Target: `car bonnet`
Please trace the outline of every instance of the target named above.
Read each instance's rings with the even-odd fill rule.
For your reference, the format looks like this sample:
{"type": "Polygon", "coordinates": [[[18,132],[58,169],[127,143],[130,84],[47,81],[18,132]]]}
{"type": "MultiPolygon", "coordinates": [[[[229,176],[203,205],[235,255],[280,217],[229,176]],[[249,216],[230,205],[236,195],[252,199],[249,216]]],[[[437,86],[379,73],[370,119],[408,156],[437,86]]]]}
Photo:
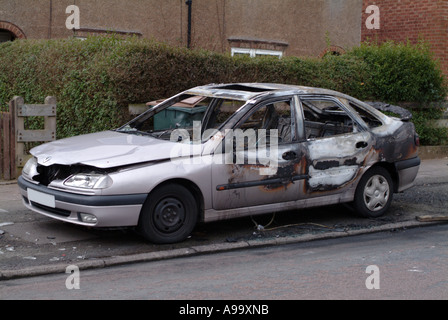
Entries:
{"type": "Polygon", "coordinates": [[[164,160],[170,159],[173,153],[173,148],[180,144],[172,142],[158,139],[148,136],[142,136],[131,134],[112,131],[105,131],[96,133],[78,136],[59,140],[41,145],[32,149],[30,153],[37,158],[38,163],[45,166],[49,166],[54,164],[65,165],[72,165],[79,164],[91,166],[99,168],[109,168],[146,162],[164,160]]]}

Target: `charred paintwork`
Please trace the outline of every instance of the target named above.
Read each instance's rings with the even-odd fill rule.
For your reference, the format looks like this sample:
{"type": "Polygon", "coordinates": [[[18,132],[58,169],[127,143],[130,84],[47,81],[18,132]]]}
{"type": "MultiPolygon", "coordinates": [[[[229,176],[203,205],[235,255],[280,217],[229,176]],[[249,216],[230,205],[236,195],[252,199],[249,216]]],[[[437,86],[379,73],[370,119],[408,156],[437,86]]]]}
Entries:
{"type": "Polygon", "coordinates": [[[373,143],[373,137],[368,131],[354,134],[337,136],[309,141],[308,144],[310,166],[308,170],[309,179],[307,181],[307,193],[319,192],[319,195],[322,191],[337,192],[355,180],[366,161],[369,161],[370,153],[373,143]],[[356,148],[357,144],[362,141],[368,143],[362,148],[356,148]]]}
{"type": "Polygon", "coordinates": [[[314,165],[314,169],[319,170],[325,170],[331,168],[338,167],[340,166],[340,162],[336,160],[325,160],[327,161],[322,161],[318,162],[314,165]]]}
{"type": "Polygon", "coordinates": [[[263,183],[260,187],[261,190],[265,192],[282,192],[286,190],[292,186],[298,181],[307,179],[308,175],[304,172],[302,163],[302,159],[299,161],[294,161],[290,162],[283,166],[280,166],[277,170],[277,174],[273,176],[269,176],[262,180],[263,183]]]}
{"type": "Polygon", "coordinates": [[[404,160],[418,156],[418,149],[415,143],[415,128],[413,124],[409,122],[405,122],[391,135],[376,135],[376,144],[375,149],[378,151],[380,160],[385,162],[392,163],[396,161],[404,160]]]}

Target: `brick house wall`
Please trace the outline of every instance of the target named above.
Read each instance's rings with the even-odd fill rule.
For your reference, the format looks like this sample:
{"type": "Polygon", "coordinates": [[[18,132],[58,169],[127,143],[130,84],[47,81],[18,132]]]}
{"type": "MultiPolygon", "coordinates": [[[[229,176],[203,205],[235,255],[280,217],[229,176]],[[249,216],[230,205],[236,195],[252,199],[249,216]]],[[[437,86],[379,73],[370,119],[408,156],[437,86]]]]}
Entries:
{"type": "Polygon", "coordinates": [[[0,20],[0,30],[10,33],[12,39],[26,39],[26,37],[22,30],[17,26],[9,22],[3,21],[0,20]]]}
{"type": "Polygon", "coordinates": [[[448,0],[363,0],[363,16],[362,21],[365,22],[370,15],[366,13],[366,8],[370,5],[375,5],[379,7],[380,11],[380,29],[375,29],[369,30],[364,23],[362,25],[361,36],[362,41],[371,40],[381,42],[392,40],[400,42],[407,42],[408,40],[415,43],[422,39],[429,42],[436,58],[440,61],[444,74],[448,76],[448,0]]]}
{"type": "MultiPolygon", "coordinates": [[[[193,48],[200,48],[225,53],[231,52],[231,47],[281,51],[284,56],[307,56],[318,57],[327,49],[329,40],[337,52],[347,50],[360,43],[361,35],[361,16],[362,0],[192,0],[192,14],[191,43],[193,48]]],[[[66,29],[65,23],[68,16],[65,11],[67,6],[75,4],[80,8],[80,23],[81,29],[76,36],[100,33],[110,29],[124,34],[129,33],[146,38],[152,38],[174,45],[187,46],[187,6],[185,0],[29,0],[0,0],[0,20],[8,24],[8,30],[17,30],[12,27],[17,26],[27,39],[67,38],[74,35],[72,31],[66,29]]],[[[12,32],[17,39],[17,33],[12,32]]]]}

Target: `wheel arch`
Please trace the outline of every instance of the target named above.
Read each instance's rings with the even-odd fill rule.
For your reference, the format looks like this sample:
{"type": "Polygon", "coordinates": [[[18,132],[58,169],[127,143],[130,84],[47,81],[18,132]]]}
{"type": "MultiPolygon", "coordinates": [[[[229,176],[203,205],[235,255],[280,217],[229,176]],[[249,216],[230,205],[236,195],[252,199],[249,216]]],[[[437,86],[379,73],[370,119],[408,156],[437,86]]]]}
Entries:
{"type": "Polygon", "coordinates": [[[204,197],[198,185],[190,180],[181,178],[174,178],[162,182],[155,186],[148,194],[147,201],[150,199],[152,193],[156,190],[163,186],[171,184],[177,184],[182,186],[189,190],[195,199],[198,206],[198,218],[201,223],[204,219],[205,205],[204,201],[204,197]]]}
{"type": "Polygon", "coordinates": [[[377,163],[376,163],[367,170],[366,171],[366,172],[372,169],[372,168],[381,167],[387,170],[390,175],[391,178],[393,183],[393,187],[394,193],[398,193],[399,179],[398,173],[394,164],[395,163],[383,162],[379,162],[377,163]]]}

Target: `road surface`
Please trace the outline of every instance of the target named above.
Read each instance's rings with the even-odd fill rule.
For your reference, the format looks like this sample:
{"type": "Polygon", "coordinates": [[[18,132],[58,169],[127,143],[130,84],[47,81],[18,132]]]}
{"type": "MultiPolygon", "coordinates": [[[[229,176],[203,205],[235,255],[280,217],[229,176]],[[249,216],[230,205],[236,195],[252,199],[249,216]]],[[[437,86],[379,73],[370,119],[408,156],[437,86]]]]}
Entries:
{"type": "MultiPolygon", "coordinates": [[[[0,299],[127,299],[196,300],[196,306],[200,306],[199,300],[255,300],[338,299],[426,299],[447,300],[448,294],[448,224],[399,231],[380,233],[303,243],[198,256],[146,263],[140,263],[110,268],[79,271],[79,289],[76,289],[75,273],[67,273],[5,281],[0,281],[0,299]]],[[[177,307],[168,311],[178,313],[177,307]]],[[[264,301],[268,306],[270,301],[264,301]]]]}

